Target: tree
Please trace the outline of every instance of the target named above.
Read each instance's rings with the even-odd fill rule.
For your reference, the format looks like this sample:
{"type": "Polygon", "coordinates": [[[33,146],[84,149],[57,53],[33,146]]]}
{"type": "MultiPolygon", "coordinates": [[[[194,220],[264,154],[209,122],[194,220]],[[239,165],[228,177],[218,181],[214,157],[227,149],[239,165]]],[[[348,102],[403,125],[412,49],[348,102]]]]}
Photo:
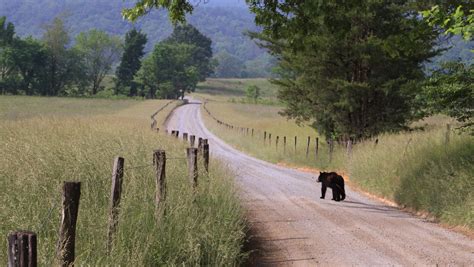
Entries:
{"type": "Polygon", "coordinates": [[[84,63],[86,76],[89,82],[92,86],[91,92],[94,96],[98,91],[101,83],[106,74],[110,71],[113,64],[118,61],[121,50],[121,40],[117,37],[112,37],[100,30],[94,29],[85,33],[80,33],[76,38],[76,48],[83,59],[84,63]]]}
{"type": "Polygon", "coordinates": [[[164,8],[168,10],[170,18],[174,22],[185,22],[185,13],[190,13],[193,11],[193,7],[191,3],[187,0],[142,0],[137,2],[133,8],[125,9],[122,11],[122,15],[127,19],[133,21],[147,13],[154,8],[164,8]]]}
{"type": "Polygon", "coordinates": [[[260,91],[261,91],[259,87],[255,85],[248,85],[246,89],[246,94],[247,98],[251,99],[256,103],[257,101],[260,97],[260,91]]]}
{"type": "Polygon", "coordinates": [[[142,87],[142,95],[151,98],[177,98],[181,96],[186,92],[189,92],[194,90],[199,80],[199,73],[196,67],[193,63],[193,58],[192,56],[195,51],[196,47],[192,45],[181,43],[177,43],[161,42],[155,46],[152,54],[145,59],[140,70],[137,74],[136,80],[142,87]]]}
{"type": "Polygon", "coordinates": [[[4,17],[6,16],[0,17],[0,47],[8,45],[12,43],[15,35],[15,29],[14,24],[10,22],[6,23],[6,17],[4,17]]]}
{"type": "Polygon", "coordinates": [[[47,52],[43,44],[31,37],[29,37],[23,40],[19,39],[15,39],[15,51],[13,55],[14,60],[18,73],[21,78],[20,88],[24,90],[27,95],[33,95],[41,92],[45,85],[45,74],[44,67],[47,61],[47,52]]]}
{"type": "Polygon", "coordinates": [[[458,62],[449,62],[442,65],[442,68],[434,72],[423,88],[423,92],[419,95],[423,98],[421,102],[427,104],[428,114],[439,113],[443,113],[456,119],[463,124],[461,127],[471,131],[471,134],[474,134],[474,124],[473,120],[474,110],[474,66],[458,62]]]}
{"type": "Polygon", "coordinates": [[[286,109],[282,114],[299,122],[310,121],[314,127],[328,138],[336,138],[341,140],[369,138],[381,132],[403,129],[409,121],[415,118],[415,108],[412,102],[419,88],[418,83],[425,77],[421,67],[424,61],[437,54],[433,48],[438,33],[418,17],[418,10],[412,8],[412,2],[407,0],[394,2],[389,5],[382,1],[344,1],[344,5],[338,1],[278,1],[274,0],[261,5],[259,1],[252,1],[251,8],[256,15],[256,22],[264,28],[262,34],[252,34],[279,59],[282,79],[274,82],[280,86],[279,98],[286,104],[286,109]]]}
{"type": "Polygon", "coordinates": [[[47,62],[45,69],[47,77],[46,80],[46,89],[40,94],[47,95],[54,95],[65,94],[65,88],[70,85],[73,84],[81,68],[77,67],[81,60],[78,61],[76,51],[68,49],[70,41],[69,35],[63,21],[60,17],[56,17],[51,24],[45,25],[45,32],[43,36],[43,41],[47,50],[47,62]]]}
{"type": "MultiPolygon", "coordinates": [[[[474,135],[474,123],[472,119],[474,112],[474,66],[471,62],[463,64],[459,58],[457,61],[446,62],[437,70],[432,75],[423,88],[423,90],[419,97],[427,107],[429,114],[437,112],[440,112],[455,118],[462,123],[461,127],[470,131],[474,135]]],[[[434,6],[430,9],[422,12],[423,17],[431,26],[443,28],[444,34],[449,36],[458,35],[462,36],[466,41],[472,41],[474,34],[474,2],[466,2],[458,0],[434,6]]]]}
{"type": "Polygon", "coordinates": [[[474,33],[474,4],[472,1],[467,3],[458,0],[453,3],[445,3],[441,5],[434,5],[431,9],[422,11],[421,13],[424,19],[432,26],[441,27],[446,35],[460,35],[466,40],[472,40],[474,33]]]}
{"type": "Polygon", "coordinates": [[[183,43],[195,46],[195,48],[192,56],[193,60],[193,64],[195,65],[199,72],[199,80],[203,81],[213,73],[214,66],[211,60],[213,55],[211,44],[212,45],[211,39],[204,35],[197,29],[191,24],[184,24],[182,25],[176,25],[170,37],[165,40],[166,42],[175,43],[183,43]]]}
{"type": "Polygon", "coordinates": [[[135,96],[137,92],[136,91],[135,85],[132,85],[133,79],[136,74],[141,66],[141,59],[144,55],[144,48],[147,41],[147,36],[139,30],[138,32],[135,28],[126,33],[125,39],[124,50],[121,58],[121,62],[116,71],[116,94],[118,94],[122,87],[131,87],[129,90],[128,95],[135,96]]]}

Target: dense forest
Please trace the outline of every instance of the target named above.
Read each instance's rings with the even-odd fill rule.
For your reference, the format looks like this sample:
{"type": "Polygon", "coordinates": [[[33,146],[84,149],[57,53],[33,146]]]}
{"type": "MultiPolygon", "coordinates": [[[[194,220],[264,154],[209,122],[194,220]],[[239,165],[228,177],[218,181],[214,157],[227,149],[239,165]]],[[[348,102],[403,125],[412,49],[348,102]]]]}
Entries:
{"type": "MultiPolygon", "coordinates": [[[[20,0],[16,1],[0,0],[0,16],[6,16],[8,21],[14,24],[18,35],[25,37],[30,35],[36,38],[40,38],[44,31],[44,26],[50,23],[56,16],[61,15],[72,37],[78,34],[95,28],[103,31],[111,35],[124,36],[126,32],[135,27],[142,30],[149,38],[144,52],[148,53],[152,51],[154,44],[164,39],[171,34],[173,29],[165,11],[154,11],[133,24],[123,19],[121,15],[122,8],[132,6],[135,1],[127,0],[78,0],[70,1],[40,0],[36,1],[20,0]]],[[[254,21],[254,16],[248,9],[242,0],[215,1],[204,4],[202,2],[188,18],[188,22],[193,25],[212,40],[214,56],[223,63],[216,68],[215,77],[268,77],[273,66],[274,59],[245,35],[246,31],[257,31],[254,21]]]]}

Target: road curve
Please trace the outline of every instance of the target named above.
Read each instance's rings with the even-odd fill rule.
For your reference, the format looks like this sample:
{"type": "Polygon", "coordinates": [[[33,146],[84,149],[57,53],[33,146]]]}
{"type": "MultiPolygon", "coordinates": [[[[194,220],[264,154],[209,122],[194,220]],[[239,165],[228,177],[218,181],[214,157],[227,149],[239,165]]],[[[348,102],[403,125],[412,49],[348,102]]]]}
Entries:
{"type": "Polygon", "coordinates": [[[237,174],[237,183],[241,190],[241,198],[259,249],[258,257],[254,263],[259,265],[304,266],[391,265],[427,265],[474,266],[474,241],[465,236],[448,230],[435,224],[413,216],[397,209],[369,199],[348,188],[346,201],[340,202],[330,201],[331,194],[329,191],[325,200],[320,199],[320,186],[312,180],[312,175],[272,164],[256,159],[236,150],[208,131],[201,118],[200,101],[190,100],[189,104],[177,108],[170,117],[165,128],[169,130],[177,130],[209,139],[211,155],[227,163],[237,174]]]}

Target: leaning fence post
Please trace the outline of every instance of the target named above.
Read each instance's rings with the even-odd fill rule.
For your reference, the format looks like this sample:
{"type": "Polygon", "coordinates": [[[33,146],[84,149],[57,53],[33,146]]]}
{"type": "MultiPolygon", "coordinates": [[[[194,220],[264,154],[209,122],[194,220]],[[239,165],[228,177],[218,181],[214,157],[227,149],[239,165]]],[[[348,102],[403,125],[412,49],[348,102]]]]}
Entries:
{"type": "Polygon", "coordinates": [[[208,143],[204,143],[202,148],[202,152],[204,163],[204,165],[206,172],[209,172],[209,145],[208,143]]]}
{"type": "Polygon", "coordinates": [[[195,143],[195,135],[190,135],[190,146],[193,147],[194,147],[195,143]]]}
{"type": "Polygon", "coordinates": [[[63,204],[59,236],[57,255],[58,255],[59,265],[64,266],[68,266],[72,265],[75,259],[75,241],[76,227],[78,212],[80,196],[80,192],[81,182],[64,182],[63,187],[62,206],[63,204]]]}
{"type": "Polygon", "coordinates": [[[184,141],[187,142],[188,140],[188,133],[183,133],[183,135],[182,136],[184,141]]]}
{"type": "Polygon", "coordinates": [[[155,210],[158,217],[163,207],[166,196],[166,185],[165,181],[166,175],[166,152],[163,150],[155,150],[153,153],[153,163],[155,167],[155,185],[156,189],[155,194],[155,210]]]}
{"type": "Polygon", "coordinates": [[[307,141],[306,154],[306,158],[308,158],[309,152],[310,140],[310,136],[308,136],[307,141]]]}
{"type": "Polygon", "coordinates": [[[37,237],[36,233],[29,231],[16,231],[18,232],[13,232],[8,235],[8,267],[37,267],[37,237]]]}
{"type": "Polygon", "coordinates": [[[111,197],[110,206],[109,223],[108,227],[108,231],[107,252],[111,252],[113,236],[117,228],[118,220],[119,207],[122,189],[122,185],[124,170],[124,157],[115,157],[112,173],[111,197]]]}
{"type": "Polygon", "coordinates": [[[189,178],[193,187],[193,188],[197,188],[198,176],[197,157],[198,149],[196,148],[187,148],[187,160],[188,166],[189,178]]]}

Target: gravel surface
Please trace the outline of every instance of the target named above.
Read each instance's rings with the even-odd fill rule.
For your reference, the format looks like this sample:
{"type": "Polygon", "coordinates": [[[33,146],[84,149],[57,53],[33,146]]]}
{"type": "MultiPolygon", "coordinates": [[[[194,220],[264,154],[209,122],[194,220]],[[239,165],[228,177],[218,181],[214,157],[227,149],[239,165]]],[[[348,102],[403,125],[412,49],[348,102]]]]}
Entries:
{"type": "Polygon", "coordinates": [[[474,266],[474,241],[463,235],[445,229],[434,223],[413,216],[398,209],[370,199],[346,187],[346,200],[341,202],[330,201],[332,193],[329,189],[324,200],[320,198],[320,185],[315,182],[314,175],[268,163],[249,156],[233,148],[207,130],[201,118],[200,101],[190,99],[189,104],[177,108],[169,118],[165,128],[196,135],[196,140],[200,137],[209,139],[211,156],[228,164],[237,174],[237,184],[240,188],[242,202],[254,236],[252,246],[257,250],[251,260],[252,265],[304,266],[391,265],[425,265],[474,266]]]}

